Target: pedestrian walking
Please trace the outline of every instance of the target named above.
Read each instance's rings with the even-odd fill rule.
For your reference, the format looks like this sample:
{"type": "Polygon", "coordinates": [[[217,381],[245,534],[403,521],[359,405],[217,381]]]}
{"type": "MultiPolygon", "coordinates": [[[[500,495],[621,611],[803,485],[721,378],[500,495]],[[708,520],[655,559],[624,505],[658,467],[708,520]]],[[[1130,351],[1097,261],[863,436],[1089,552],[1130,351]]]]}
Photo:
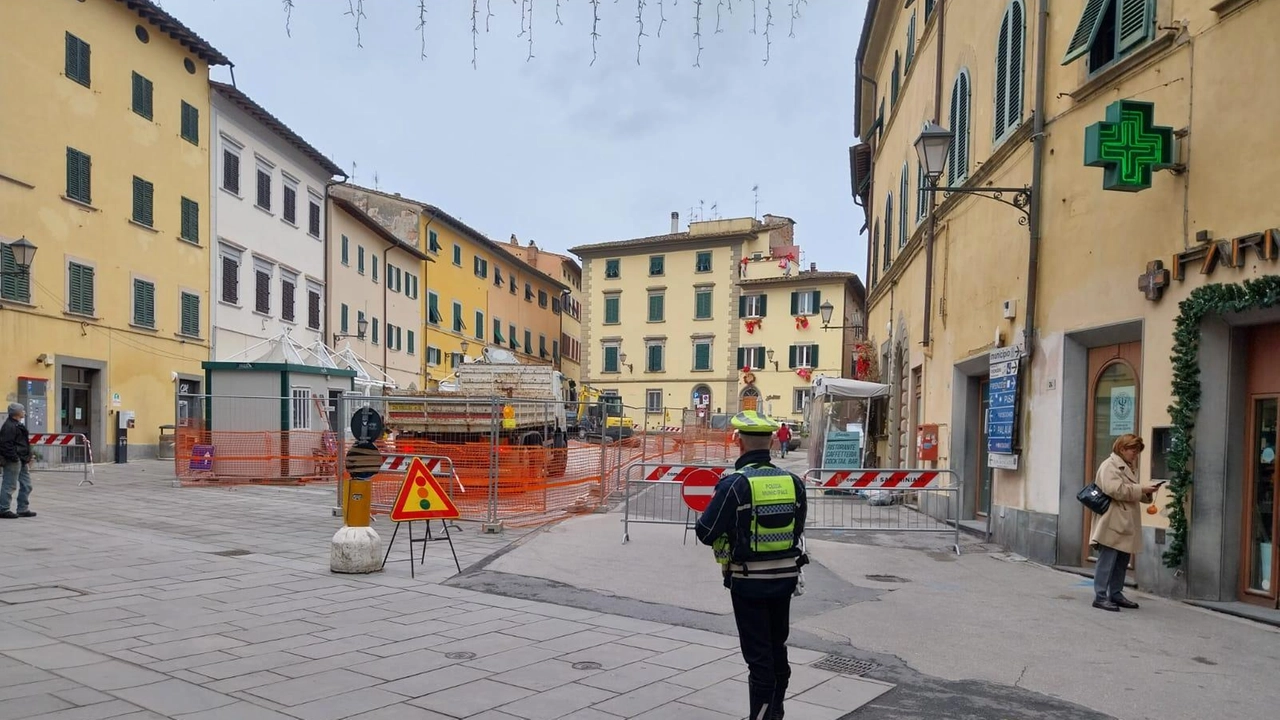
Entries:
{"type": "Polygon", "coordinates": [[[788,425],[784,422],[780,426],[776,434],[777,439],[780,446],[780,457],[786,459],[788,450],[788,444],[791,438],[791,431],[788,425]]]}
{"type": "Polygon", "coordinates": [[[1133,434],[1124,434],[1115,440],[1112,454],[1102,462],[1096,473],[1095,485],[1112,500],[1105,514],[1094,516],[1090,543],[1097,551],[1094,581],[1095,597],[1092,607],[1112,612],[1140,607],[1123,595],[1124,581],[1131,557],[1139,553],[1142,547],[1141,503],[1150,503],[1160,484],[1140,484],[1137,475],[1137,459],[1145,447],[1142,438],[1133,434]]]}
{"type": "Polygon", "coordinates": [[[0,426],[0,470],[2,474],[0,481],[0,518],[36,517],[36,512],[29,510],[29,498],[32,488],[30,469],[32,458],[28,431],[25,425],[25,407],[18,403],[10,403],[4,424],[0,426]],[[16,514],[9,506],[16,488],[17,493],[16,514]]]}
{"type": "Polygon", "coordinates": [[[697,522],[696,533],[700,542],[712,546],[730,594],[743,657],[748,667],[750,720],[781,720],[784,716],[783,705],[790,675],[786,646],[791,596],[797,593],[801,568],[809,561],[803,550],[803,530],[806,513],[805,486],[798,477],[771,464],[770,443],[779,423],[755,411],[743,411],[731,419],[741,453],[733,472],[719,480],[709,505],[697,522]]]}

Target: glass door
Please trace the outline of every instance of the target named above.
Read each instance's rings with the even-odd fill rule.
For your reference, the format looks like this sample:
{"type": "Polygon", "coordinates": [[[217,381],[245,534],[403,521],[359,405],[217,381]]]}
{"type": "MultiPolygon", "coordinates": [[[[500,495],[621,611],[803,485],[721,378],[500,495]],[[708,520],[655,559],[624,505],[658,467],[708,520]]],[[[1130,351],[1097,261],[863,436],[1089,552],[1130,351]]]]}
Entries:
{"type": "Polygon", "coordinates": [[[1263,602],[1270,606],[1277,606],[1277,556],[1275,550],[1277,527],[1277,490],[1280,485],[1277,475],[1277,417],[1280,410],[1280,399],[1273,397],[1255,398],[1252,410],[1249,461],[1245,496],[1243,586],[1244,599],[1254,602],[1263,602]]]}
{"type": "MultiPolygon", "coordinates": [[[[1094,374],[1089,399],[1087,458],[1085,485],[1093,481],[1099,466],[1111,454],[1114,441],[1122,435],[1131,433],[1141,435],[1137,410],[1139,397],[1138,378],[1133,365],[1125,359],[1122,351],[1117,358],[1115,351],[1111,351],[1111,359],[1103,360],[1099,370],[1094,374]]],[[[1087,539],[1092,534],[1093,514],[1085,508],[1084,512],[1084,559],[1086,564],[1097,559],[1087,539]]]]}

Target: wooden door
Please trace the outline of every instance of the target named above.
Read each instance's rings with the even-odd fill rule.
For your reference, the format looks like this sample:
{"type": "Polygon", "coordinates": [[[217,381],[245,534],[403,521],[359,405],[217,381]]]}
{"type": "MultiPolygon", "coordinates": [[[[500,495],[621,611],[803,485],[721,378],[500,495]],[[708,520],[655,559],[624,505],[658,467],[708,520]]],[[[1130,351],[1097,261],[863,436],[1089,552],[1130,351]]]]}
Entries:
{"type": "MultiPolygon", "coordinates": [[[[1089,349],[1089,386],[1086,437],[1086,465],[1081,487],[1093,482],[1098,467],[1111,454],[1113,442],[1120,436],[1127,433],[1142,434],[1139,412],[1140,402],[1141,342],[1135,342],[1089,349]]],[[[1086,565],[1096,559],[1088,541],[1092,531],[1093,514],[1085,508],[1083,524],[1085,541],[1082,545],[1082,560],[1086,565]]]]}
{"type": "Polygon", "coordinates": [[[1280,365],[1274,361],[1280,351],[1280,324],[1251,328],[1249,332],[1247,390],[1249,397],[1248,435],[1243,445],[1246,453],[1242,529],[1241,565],[1239,595],[1243,601],[1275,608],[1280,606],[1280,559],[1276,551],[1276,540],[1280,532],[1280,464],[1276,461],[1280,448],[1280,365]]]}

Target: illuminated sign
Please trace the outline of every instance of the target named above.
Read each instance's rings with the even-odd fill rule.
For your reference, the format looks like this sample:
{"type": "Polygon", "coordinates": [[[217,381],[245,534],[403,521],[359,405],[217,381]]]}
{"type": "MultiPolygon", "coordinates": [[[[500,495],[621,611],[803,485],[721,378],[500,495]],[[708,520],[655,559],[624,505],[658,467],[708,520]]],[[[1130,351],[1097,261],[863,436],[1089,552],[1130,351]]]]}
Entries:
{"type": "Polygon", "coordinates": [[[1107,106],[1105,121],[1086,127],[1084,161],[1087,166],[1104,168],[1104,190],[1135,192],[1150,188],[1153,171],[1171,167],[1173,163],[1173,131],[1171,127],[1154,126],[1154,104],[1145,102],[1122,100],[1107,106]]]}

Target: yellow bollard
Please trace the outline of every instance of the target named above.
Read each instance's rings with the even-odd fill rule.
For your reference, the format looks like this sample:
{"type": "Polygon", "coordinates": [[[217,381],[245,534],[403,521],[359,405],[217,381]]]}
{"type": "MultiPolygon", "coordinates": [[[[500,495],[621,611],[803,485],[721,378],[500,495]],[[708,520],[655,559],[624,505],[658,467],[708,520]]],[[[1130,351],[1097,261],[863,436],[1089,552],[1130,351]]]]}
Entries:
{"type": "Polygon", "coordinates": [[[346,482],[347,488],[347,496],[345,505],[344,524],[350,527],[369,527],[371,523],[371,502],[372,484],[371,479],[364,480],[348,477],[346,482]]]}

